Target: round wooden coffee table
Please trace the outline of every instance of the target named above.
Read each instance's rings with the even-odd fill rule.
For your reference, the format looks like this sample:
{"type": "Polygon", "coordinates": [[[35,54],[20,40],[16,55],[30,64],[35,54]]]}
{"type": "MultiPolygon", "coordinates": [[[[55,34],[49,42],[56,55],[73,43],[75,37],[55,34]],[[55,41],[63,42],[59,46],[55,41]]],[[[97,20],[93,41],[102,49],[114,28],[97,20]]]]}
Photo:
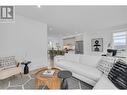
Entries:
{"type": "Polygon", "coordinates": [[[35,76],[36,80],[36,84],[35,84],[37,89],[39,89],[41,86],[46,85],[48,85],[46,86],[50,89],[60,89],[60,82],[61,84],[60,77],[59,79],[57,75],[60,70],[61,69],[56,68],[52,68],[51,70],[55,70],[54,74],[51,76],[47,76],[43,75],[44,71],[49,70],[47,69],[49,68],[45,67],[43,68],[36,73],[35,76]]]}

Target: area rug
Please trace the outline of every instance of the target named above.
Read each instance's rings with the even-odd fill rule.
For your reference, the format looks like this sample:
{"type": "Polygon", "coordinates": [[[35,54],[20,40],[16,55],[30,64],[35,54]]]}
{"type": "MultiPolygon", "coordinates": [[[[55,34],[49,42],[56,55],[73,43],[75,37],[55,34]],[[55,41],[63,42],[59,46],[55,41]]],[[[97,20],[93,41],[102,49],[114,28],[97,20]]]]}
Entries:
{"type": "MultiPolygon", "coordinates": [[[[21,89],[28,90],[26,89],[32,90],[36,90],[35,85],[35,79],[32,73],[30,73],[26,75],[22,74],[22,78],[20,74],[18,75],[13,76],[9,78],[2,80],[0,80],[0,89],[7,89],[12,90],[10,89],[15,90],[23,90],[21,89]]],[[[92,86],[75,78],[73,77],[67,79],[68,83],[68,88],[73,90],[74,89],[85,89],[83,90],[87,89],[88,90],[94,88],[92,86]]]]}

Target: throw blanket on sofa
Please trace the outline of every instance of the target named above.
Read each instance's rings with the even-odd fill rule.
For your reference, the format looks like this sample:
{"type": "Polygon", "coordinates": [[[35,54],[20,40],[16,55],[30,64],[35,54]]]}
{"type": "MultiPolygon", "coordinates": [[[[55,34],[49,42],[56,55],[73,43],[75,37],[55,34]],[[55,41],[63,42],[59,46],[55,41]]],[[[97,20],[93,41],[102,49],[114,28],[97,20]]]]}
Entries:
{"type": "Polygon", "coordinates": [[[117,88],[122,89],[127,89],[127,66],[126,62],[125,62],[121,60],[120,60],[116,62],[113,66],[111,70],[108,75],[109,80],[113,81],[112,82],[117,88]]]}

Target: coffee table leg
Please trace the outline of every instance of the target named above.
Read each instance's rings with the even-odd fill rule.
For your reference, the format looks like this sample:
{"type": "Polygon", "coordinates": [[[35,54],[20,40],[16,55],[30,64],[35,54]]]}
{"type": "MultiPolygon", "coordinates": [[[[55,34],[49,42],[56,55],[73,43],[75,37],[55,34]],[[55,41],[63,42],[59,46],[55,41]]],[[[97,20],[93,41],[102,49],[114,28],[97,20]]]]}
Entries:
{"type": "Polygon", "coordinates": [[[39,85],[38,81],[39,82],[36,78],[35,85],[36,89],[39,89],[38,83],[39,85]]]}

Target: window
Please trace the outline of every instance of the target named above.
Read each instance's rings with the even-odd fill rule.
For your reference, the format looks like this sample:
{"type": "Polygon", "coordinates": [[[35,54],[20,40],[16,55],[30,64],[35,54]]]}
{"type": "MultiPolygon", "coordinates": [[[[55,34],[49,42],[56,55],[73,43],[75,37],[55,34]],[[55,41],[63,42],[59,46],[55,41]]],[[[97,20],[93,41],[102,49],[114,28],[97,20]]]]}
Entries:
{"type": "Polygon", "coordinates": [[[48,50],[51,50],[53,47],[53,43],[54,42],[50,41],[48,43],[48,50]]]}
{"type": "Polygon", "coordinates": [[[121,50],[125,50],[126,48],[127,43],[126,38],[127,40],[127,36],[126,32],[115,32],[117,33],[113,33],[113,41],[114,49],[121,50]]]}

